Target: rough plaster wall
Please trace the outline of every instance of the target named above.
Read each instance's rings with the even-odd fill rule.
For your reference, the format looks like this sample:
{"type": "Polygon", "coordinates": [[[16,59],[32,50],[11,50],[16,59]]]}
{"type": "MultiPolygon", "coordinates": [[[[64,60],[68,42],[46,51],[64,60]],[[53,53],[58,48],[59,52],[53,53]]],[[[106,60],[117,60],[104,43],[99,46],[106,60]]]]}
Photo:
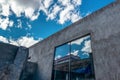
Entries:
{"type": "Polygon", "coordinates": [[[51,80],[52,66],[53,63],[54,47],[62,44],[69,41],[74,39],[85,35],[89,33],[91,33],[92,41],[93,59],[94,60],[95,74],[96,80],[120,80],[120,76],[119,78],[120,72],[120,68],[119,70],[120,64],[120,54],[119,56],[120,51],[119,46],[120,48],[120,3],[115,2],[115,3],[112,4],[98,11],[87,17],[75,23],[61,31],[40,42],[37,44],[29,48],[29,52],[31,57],[31,61],[36,62],[38,63],[40,75],[41,80],[51,80]]]}

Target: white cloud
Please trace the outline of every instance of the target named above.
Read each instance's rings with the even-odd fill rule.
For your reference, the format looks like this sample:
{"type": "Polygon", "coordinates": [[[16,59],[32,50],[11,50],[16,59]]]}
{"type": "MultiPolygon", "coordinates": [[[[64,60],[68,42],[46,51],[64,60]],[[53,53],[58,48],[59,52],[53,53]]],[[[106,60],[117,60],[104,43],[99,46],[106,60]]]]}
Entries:
{"type": "Polygon", "coordinates": [[[84,52],[82,55],[90,56],[89,55],[89,53],[84,52]]]}
{"type": "Polygon", "coordinates": [[[2,36],[0,36],[0,42],[8,43],[8,42],[7,38],[6,38],[2,36]]]}
{"type": "Polygon", "coordinates": [[[6,30],[7,27],[9,23],[9,18],[4,19],[0,18],[0,28],[4,30],[6,30]]]}
{"type": "Polygon", "coordinates": [[[18,46],[22,46],[29,47],[35,44],[41,40],[43,39],[41,38],[37,40],[36,41],[33,37],[29,37],[25,36],[20,38],[16,40],[11,39],[13,38],[8,39],[2,36],[0,36],[0,41],[6,43],[7,43],[18,46]]]}
{"type": "Polygon", "coordinates": [[[82,4],[82,0],[72,0],[72,3],[77,6],[82,4]]]}
{"type": "Polygon", "coordinates": [[[49,12],[47,19],[47,20],[50,19],[52,20],[56,18],[57,14],[63,9],[59,6],[57,5],[54,5],[53,8],[50,9],[53,11],[49,12]]]}
{"type": "MultiPolygon", "coordinates": [[[[56,20],[59,24],[63,24],[67,21],[75,22],[76,21],[80,19],[81,19],[81,17],[80,13],[77,8],[81,5],[82,1],[83,0],[57,0],[56,4],[55,2],[54,4],[54,0],[0,0],[0,16],[6,16],[6,18],[10,18],[8,17],[14,13],[17,16],[15,17],[20,17],[22,16],[23,18],[23,14],[25,14],[24,17],[30,19],[32,21],[36,20],[39,16],[40,15],[40,11],[44,12],[45,13],[47,17],[46,19],[49,20],[56,20]]],[[[2,27],[0,27],[1,29],[5,30],[10,26],[6,24],[9,23],[10,19],[5,19],[9,21],[4,25],[1,26],[4,26],[4,28],[2,27]]],[[[4,23],[2,23],[0,22],[2,24],[4,23]]],[[[14,22],[13,23],[14,25],[14,22]]]]}
{"type": "Polygon", "coordinates": [[[53,0],[43,0],[43,3],[45,8],[49,8],[49,7],[53,2],[53,0]]]}
{"type": "Polygon", "coordinates": [[[22,23],[20,19],[17,20],[18,25],[17,26],[18,28],[22,28],[22,23]]]}
{"type": "Polygon", "coordinates": [[[77,56],[78,56],[78,54],[79,50],[73,50],[75,51],[71,52],[72,55],[77,56]]]}
{"type": "Polygon", "coordinates": [[[0,0],[0,16],[5,16],[5,19],[1,18],[0,19],[1,19],[0,22],[1,25],[0,26],[1,29],[6,30],[8,26],[9,28],[11,26],[15,23],[14,22],[12,23],[8,21],[12,21],[9,19],[9,16],[13,14],[13,12],[16,16],[17,17],[21,17],[24,12],[25,14],[24,18],[25,17],[28,18],[33,21],[34,20],[36,20],[37,19],[39,15],[39,11],[36,10],[39,10],[40,4],[39,6],[40,3],[39,2],[41,1],[37,0],[0,0]],[[8,24],[10,23],[10,25],[8,24]]]}
{"type": "Polygon", "coordinates": [[[32,21],[36,20],[39,16],[40,14],[38,11],[37,13],[32,15],[31,20],[32,21]]]}
{"type": "Polygon", "coordinates": [[[1,15],[7,16],[7,18],[10,14],[10,8],[8,4],[2,4],[2,7],[1,12],[2,10],[1,15]]]}
{"type": "Polygon", "coordinates": [[[33,20],[37,19],[32,17],[39,15],[34,13],[36,12],[34,11],[39,10],[39,0],[28,0],[30,1],[26,0],[18,0],[12,1],[10,0],[8,4],[11,6],[11,10],[15,13],[17,17],[20,17],[22,13],[25,13],[25,17],[26,17],[32,20],[33,20]]]}
{"type": "Polygon", "coordinates": [[[30,16],[31,18],[34,12],[34,9],[30,7],[30,8],[25,9],[25,16],[29,18],[30,16]]]}
{"type": "Polygon", "coordinates": [[[64,0],[64,1],[62,0],[58,0],[58,2],[65,6],[68,6],[66,5],[70,4],[70,0],[64,0]]]}
{"type": "Polygon", "coordinates": [[[64,22],[70,19],[71,12],[69,12],[75,8],[73,7],[75,6],[72,5],[68,6],[61,11],[59,17],[59,21],[57,21],[61,24],[62,24],[66,23],[64,22]]]}
{"type": "Polygon", "coordinates": [[[76,10],[78,9],[78,5],[79,7],[82,3],[82,0],[58,0],[56,4],[55,4],[47,11],[44,10],[47,16],[47,20],[50,20],[48,19],[53,20],[55,20],[53,19],[58,20],[56,21],[60,24],[63,24],[68,21],[74,22],[82,18],[80,14],[80,11],[76,10]]]}
{"type": "Polygon", "coordinates": [[[92,41],[89,40],[85,41],[84,47],[80,50],[86,53],[91,53],[92,52],[91,47],[91,42],[92,41]]]}
{"type": "Polygon", "coordinates": [[[16,44],[14,45],[18,44],[18,46],[22,46],[29,47],[41,40],[41,39],[36,40],[32,37],[25,37],[27,36],[19,38],[17,41],[12,40],[11,38],[10,43],[11,44],[16,44]]]}
{"type": "Polygon", "coordinates": [[[82,42],[87,39],[91,37],[90,36],[86,36],[86,37],[81,38],[71,42],[71,46],[73,44],[81,45],[82,42]]]}
{"type": "Polygon", "coordinates": [[[14,23],[13,21],[9,21],[9,26],[12,27],[14,23]]]}
{"type": "Polygon", "coordinates": [[[38,11],[35,15],[35,10],[32,8],[28,8],[26,9],[25,10],[25,15],[28,19],[29,17],[31,21],[33,21],[37,19],[40,14],[39,13],[38,11]]]}
{"type": "Polygon", "coordinates": [[[55,60],[59,59],[63,56],[60,55],[57,55],[55,58],[55,60]]]}
{"type": "Polygon", "coordinates": [[[71,22],[73,22],[77,21],[82,18],[79,14],[80,13],[72,13],[70,16],[71,22]]]}
{"type": "Polygon", "coordinates": [[[78,3],[79,3],[80,6],[81,4],[81,0],[78,0],[79,2],[75,2],[78,1],[76,0],[74,0],[72,4],[71,0],[67,0],[63,1],[64,0],[58,0],[59,2],[59,4],[60,2],[62,6],[64,6],[63,10],[61,11],[59,15],[59,20],[57,21],[61,24],[63,24],[67,21],[75,22],[76,21],[80,19],[81,19],[81,17],[79,13],[80,12],[77,12],[76,8],[78,5],[78,3]],[[76,5],[76,3],[77,3],[77,4],[76,5]]]}
{"type": "Polygon", "coordinates": [[[6,30],[8,26],[12,27],[13,25],[13,21],[9,20],[8,16],[7,18],[3,18],[3,20],[0,16],[0,28],[4,30],[6,30]]]}

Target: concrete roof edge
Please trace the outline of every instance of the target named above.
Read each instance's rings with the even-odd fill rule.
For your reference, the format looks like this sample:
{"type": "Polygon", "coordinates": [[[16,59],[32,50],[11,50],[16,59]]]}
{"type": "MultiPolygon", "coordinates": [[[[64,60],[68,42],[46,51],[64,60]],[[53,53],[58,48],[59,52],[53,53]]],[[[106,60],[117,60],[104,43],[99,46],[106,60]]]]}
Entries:
{"type": "Polygon", "coordinates": [[[0,42],[0,44],[3,44],[16,47],[20,47],[19,46],[13,45],[8,43],[0,42]]]}

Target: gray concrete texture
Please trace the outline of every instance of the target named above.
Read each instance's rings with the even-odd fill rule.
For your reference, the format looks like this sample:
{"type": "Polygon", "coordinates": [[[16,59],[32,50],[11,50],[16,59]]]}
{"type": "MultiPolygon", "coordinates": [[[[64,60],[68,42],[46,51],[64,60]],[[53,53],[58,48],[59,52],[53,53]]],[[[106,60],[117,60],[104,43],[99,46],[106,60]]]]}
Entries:
{"type": "Polygon", "coordinates": [[[22,72],[26,64],[28,57],[28,49],[23,47],[19,47],[8,44],[2,43],[0,41],[0,80],[19,80],[22,72]]]}
{"type": "Polygon", "coordinates": [[[9,45],[11,44],[0,43],[0,68],[5,65],[12,63],[13,63],[14,60],[17,52],[18,51],[18,47],[17,46],[9,45]]]}
{"type": "Polygon", "coordinates": [[[40,76],[40,80],[51,80],[51,76],[53,64],[53,60],[54,52],[55,47],[64,43],[72,40],[83,36],[90,33],[91,35],[92,47],[94,64],[95,72],[95,76],[96,80],[120,80],[120,40],[120,0],[110,4],[107,6],[95,12],[79,21],[74,23],[68,27],[61,31],[56,33],[44,40],[36,44],[29,48],[29,56],[31,56],[31,57],[30,61],[39,63],[38,64],[39,72],[40,76]]]}
{"type": "Polygon", "coordinates": [[[9,66],[10,70],[9,79],[7,80],[19,80],[22,72],[25,67],[26,63],[27,63],[28,55],[28,50],[26,48],[22,47],[20,47],[15,58],[14,63],[9,66]]]}

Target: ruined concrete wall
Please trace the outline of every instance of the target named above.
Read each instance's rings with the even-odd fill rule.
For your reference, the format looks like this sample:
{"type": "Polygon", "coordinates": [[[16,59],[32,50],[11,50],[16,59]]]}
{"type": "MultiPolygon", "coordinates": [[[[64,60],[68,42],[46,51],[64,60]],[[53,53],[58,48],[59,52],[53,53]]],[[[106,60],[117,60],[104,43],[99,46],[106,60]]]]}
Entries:
{"type": "Polygon", "coordinates": [[[26,63],[28,59],[28,49],[23,47],[18,47],[11,45],[3,43],[0,43],[0,52],[1,50],[0,56],[3,56],[1,57],[0,58],[0,63],[1,61],[0,67],[1,65],[0,70],[0,80],[19,80],[21,76],[21,74],[26,65],[26,63]]]}
{"type": "Polygon", "coordinates": [[[102,9],[73,24],[61,31],[40,42],[37,44],[29,48],[29,52],[31,57],[31,60],[29,61],[36,62],[37,62],[39,67],[40,79],[43,80],[51,80],[51,76],[53,63],[54,49],[55,47],[64,43],[80,37],[85,35],[89,33],[91,34],[92,42],[93,60],[94,60],[95,76],[96,80],[120,80],[120,76],[119,78],[120,72],[120,48],[119,50],[120,44],[120,5],[119,1],[114,3],[113,3],[102,9]]]}
{"type": "Polygon", "coordinates": [[[28,59],[28,49],[27,49],[23,47],[19,47],[19,49],[16,56],[15,57],[14,63],[10,65],[9,66],[10,73],[9,74],[9,79],[7,80],[19,80],[22,72],[25,67],[26,64],[28,59]]]}
{"type": "Polygon", "coordinates": [[[0,41],[0,68],[5,65],[13,62],[15,57],[18,50],[18,48],[19,47],[15,46],[9,44],[1,43],[0,41]]]}

